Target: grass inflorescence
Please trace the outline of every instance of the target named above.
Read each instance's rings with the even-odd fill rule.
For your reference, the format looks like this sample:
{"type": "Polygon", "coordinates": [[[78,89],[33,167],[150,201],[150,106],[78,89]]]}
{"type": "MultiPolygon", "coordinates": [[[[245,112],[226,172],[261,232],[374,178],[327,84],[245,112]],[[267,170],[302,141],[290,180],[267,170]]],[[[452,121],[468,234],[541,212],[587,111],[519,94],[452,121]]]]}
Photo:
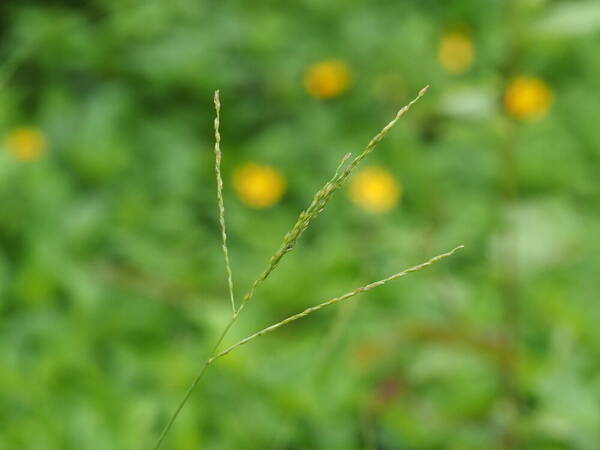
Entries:
{"type": "Polygon", "coordinates": [[[214,123],[215,135],[215,167],[219,220],[232,314],[216,342],[210,355],[193,381],[162,431],[154,450],[158,450],[185,405],[204,374],[213,362],[225,356],[237,348],[277,329],[329,306],[348,300],[357,295],[414,272],[422,270],[451,255],[464,246],[459,246],[448,252],[434,257],[425,262],[392,275],[388,277],[355,289],[345,294],[315,305],[256,332],[220,351],[219,347],[242,311],[254,296],[257,290],[277,267],[285,255],[293,249],[304,232],[323,211],[335,192],[340,189],[346,180],[366,156],[371,153],[404,114],[426,93],[429,86],[425,86],[412,101],[400,109],[392,120],[378,133],[372,138],[362,152],[346,165],[351,156],[350,152],[346,154],[330,179],[317,191],[308,207],[301,212],[292,228],[285,235],[279,248],[270,258],[266,267],[254,281],[237,308],[235,303],[232,272],[229,259],[225,221],[225,211],[222,192],[223,184],[221,173],[220,97],[219,91],[215,91],[214,102],[216,114],[214,123]]]}

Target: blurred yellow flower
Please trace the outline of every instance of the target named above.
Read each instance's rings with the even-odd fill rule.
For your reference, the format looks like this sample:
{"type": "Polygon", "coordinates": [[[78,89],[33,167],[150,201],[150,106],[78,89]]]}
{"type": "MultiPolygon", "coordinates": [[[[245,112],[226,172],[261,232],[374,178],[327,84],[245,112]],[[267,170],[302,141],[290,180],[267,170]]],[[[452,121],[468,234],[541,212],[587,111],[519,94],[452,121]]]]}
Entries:
{"type": "Polygon", "coordinates": [[[338,60],[331,60],[318,63],[310,67],[305,74],[304,81],[305,87],[309,94],[316,98],[324,99],[331,98],[338,96],[344,92],[349,88],[351,79],[350,70],[345,62],[338,60]]]}
{"type": "Polygon", "coordinates": [[[44,134],[38,129],[31,127],[20,127],[10,131],[6,137],[6,144],[9,151],[18,161],[34,161],[39,159],[47,152],[47,140],[44,134]]]}
{"type": "Polygon", "coordinates": [[[551,87],[543,80],[538,78],[525,76],[521,76],[514,79],[507,87],[504,98],[505,107],[509,114],[519,119],[527,119],[536,118],[543,115],[549,110],[553,100],[553,95],[551,87]]]}
{"type": "Polygon", "coordinates": [[[456,75],[466,72],[471,66],[473,62],[475,54],[475,49],[471,37],[466,32],[456,31],[448,32],[442,37],[438,51],[438,59],[440,64],[448,73],[456,75]]]}
{"type": "Polygon", "coordinates": [[[263,208],[271,206],[280,201],[286,189],[286,180],[277,170],[269,166],[252,163],[246,163],[235,170],[233,181],[234,187],[240,199],[248,205],[254,208],[263,208]]]}
{"type": "Polygon", "coordinates": [[[351,200],[359,206],[368,211],[374,213],[381,213],[389,210],[396,206],[400,199],[402,192],[402,188],[400,184],[386,169],[379,167],[372,167],[364,170],[357,174],[353,179],[350,185],[349,195],[351,200]]]}

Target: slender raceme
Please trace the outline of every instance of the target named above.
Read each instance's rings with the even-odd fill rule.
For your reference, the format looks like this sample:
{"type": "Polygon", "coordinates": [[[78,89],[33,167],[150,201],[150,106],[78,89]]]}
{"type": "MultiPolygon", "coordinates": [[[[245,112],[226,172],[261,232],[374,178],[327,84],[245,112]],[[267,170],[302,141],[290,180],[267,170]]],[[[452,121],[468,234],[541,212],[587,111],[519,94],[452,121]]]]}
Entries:
{"type": "Polygon", "coordinates": [[[277,323],[267,327],[241,340],[222,351],[213,357],[209,359],[210,363],[228,354],[235,349],[265,334],[272,332],[281,327],[311,314],[321,309],[347,300],[357,295],[383,285],[390,281],[403,277],[411,273],[422,270],[450,256],[460,249],[465,247],[461,245],[446,253],[438,255],[423,263],[397,273],[386,278],[356,289],[341,296],[333,298],[329,300],[308,308],[277,323]]]}
{"type": "Polygon", "coordinates": [[[242,310],[253,297],[256,290],[277,266],[283,257],[292,250],[300,237],[309,226],[321,213],[335,192],[340,188],[351,173],[369,153],[371,153],[398,121],[427,91],[430,86],[425,86],[412,101],[400,109],[392,120],[377,134],[371,139],[365,148],[343,171],[339,173],[350,154],[345,155],[332,178],[315,194],[311,203],[305,210],[301,212],[296,222],[292,228],[285,236],[280,248],[270,259],[267,267],[253,284],[250,290],[243,298],[238,312],[242,310]]]}
{"type": "Polygon", "coordinates": [[[215,154],[215,171],[217,187],[217,196],[219,212],[219,222],[222,239],[222,246],[227,274],[227,279],[230,299],[233,315],[236,311],[233,286],[233,277],[229,259],[229,254],[227,244],[227,238],[225,221],[224,217],[225,213],[222,189],[223,191],[223,185],[220,167],[221,167],[221,157],[222,155],[220,147],[221,140],[220,129],[220,100],[219,89],[214,93],[214,102],[216,115],[214,120],[215,142],[214,150],[215,154]]]}
{"type": "Polygon", "coordinates": [[[426,93],[429,86],[425,86],[412,101],[398,111],[394,118],[377,134],[372,138],[362,152],[357,156],[344,168],[345,164],[350,157],[350,153],[346,154],[337,168],[333,176],[321,189],[317,191],[308,207],[300,213],[296,222],[289,232],[285,235],[279,248],[269,260],[267,266],[251,286],[236,309],[233,287],[233,277],[230,265],[224,216],[225,212],[222,191],[223,185],[220,168],[221,164],[220,107],[219,91],[215,92],[214,100],[216,115],[214,123],[215,133],[215,171],[217,182],[217,196],[219,212],[219,222],[222,240],[222,247],[226,265],[229,293],[232,310],[232,316],[224,328],[212,351],[162,431],[154,449],[158,450],[191,395],[211,364],[216,360],[228,354],[236,348],[285,325],[326,307],[343,301],[393,280],[425,268],[451,255],[462,246],[456,248],[450,252],[435,257],[424,263],[391,276],[314,306],[263,329],[249,336],[219,352],[219,347],[244,308],[254,296],[257,290],[275,269],[286,254],[292,250],[303,233],[322,212],[333,195],[343,184],[352,172],[369,153],[371,153],[403,115],[426,93]]]}

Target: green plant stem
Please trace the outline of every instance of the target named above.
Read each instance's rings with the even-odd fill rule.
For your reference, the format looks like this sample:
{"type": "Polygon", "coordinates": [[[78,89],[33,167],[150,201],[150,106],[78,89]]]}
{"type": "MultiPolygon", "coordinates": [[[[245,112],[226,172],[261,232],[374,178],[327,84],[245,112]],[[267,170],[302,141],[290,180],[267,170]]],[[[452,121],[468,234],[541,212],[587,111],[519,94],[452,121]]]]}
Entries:
{"type": "MultiPolygon", "coordinates": [[[[163,441],[183,408],[198,384],[213,361],[212,356],[206,360],[204,365],[187,390],[186,393],[178,405],[176,409],[163,429],[155,446],[155,450],[160,448],[163,441]]],[[[234,314],[229,321],[221,333],[210,354],[214,355],[233,324],[237,316],[234,314]]]]}

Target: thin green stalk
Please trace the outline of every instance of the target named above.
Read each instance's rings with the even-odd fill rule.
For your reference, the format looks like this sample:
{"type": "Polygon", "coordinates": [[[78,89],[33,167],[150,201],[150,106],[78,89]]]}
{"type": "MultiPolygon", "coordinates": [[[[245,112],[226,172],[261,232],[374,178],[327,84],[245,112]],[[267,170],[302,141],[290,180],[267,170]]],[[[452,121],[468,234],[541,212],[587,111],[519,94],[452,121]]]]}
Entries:
{"type": "Polygon", "coordinates": [[[162,443],[184,406],[187,402],[197,385],[210,365],[212,360],[208,359],[205,363],[201,370],[192,383],[188,388],[184,397],[178,406],[163,430],[154,448],[157,450],[160,448],[162,443]]]}
{"type": "Polygon", "coordinates": [[[217,196],[219,212],[219,219],[222,241],[222,246],[227,274],[227,279],[230,299],[233,315],[236,311],[233,286],[233,277],[229,259],[229,254],[227,244],[227,238],[225,221],[224,217],[225,213],[223,197],[223,184],[220,167],[221,167],[221,159],[222,155],[220,147],[221,140],[220,129],[220,100],[219,89],[214,93],[214,102],[216,115],[214,120],[215,140],[214,153],[215,151],[215,171],[217,186],[217,196]]]}
{"type": "MultiPolygon", "coordinates": [[[[162,431],[155,446],[155,450],[160,448],[163,441],[183,408],[187,402],[201,379],[208,368],[212,363],[211,358],[208,358],[200,371],[188,388],[183,398],[180,402],[172,415],[162,431]]],[[[210,354],[214,355],[227,334],[229,330],[235,321],[235,313],[221,333],[210,354]]]]}

